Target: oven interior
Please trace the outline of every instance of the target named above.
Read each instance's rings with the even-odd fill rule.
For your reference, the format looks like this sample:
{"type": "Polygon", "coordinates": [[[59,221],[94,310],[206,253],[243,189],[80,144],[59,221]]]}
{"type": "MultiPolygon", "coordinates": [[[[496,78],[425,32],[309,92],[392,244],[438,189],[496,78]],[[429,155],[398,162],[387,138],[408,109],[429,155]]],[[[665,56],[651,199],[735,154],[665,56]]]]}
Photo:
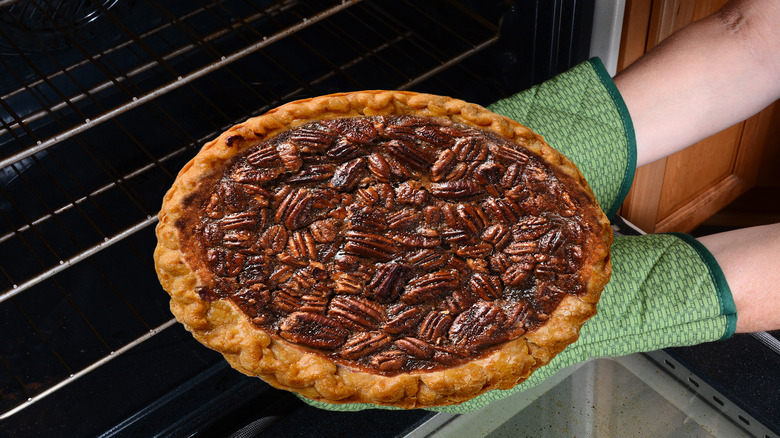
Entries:
{"type": "MultiPolygon", "coordinates": [[[[178,171],[208,141],[232,125],[291,100],[335,92],[365,89],[405,89],[447,95],[486,105],[547,78],[587,58],[593,2],[430,1],[359,0],[230,0],[177,2],[169,0],[0,1],[0,327],[0,434],[35,436],[159,435],[219,435],[243,424],[242,416],[277,418],[301,405],[295,398],[230,370],[220,356],[196,343],[170,316],[167,296],[157,282],[152,257],[157,210],[178,171]]],[[[368,415],[371,422],[385,422],[381,432],[391,437],[427,415],[385,412],[368,415]]]]}

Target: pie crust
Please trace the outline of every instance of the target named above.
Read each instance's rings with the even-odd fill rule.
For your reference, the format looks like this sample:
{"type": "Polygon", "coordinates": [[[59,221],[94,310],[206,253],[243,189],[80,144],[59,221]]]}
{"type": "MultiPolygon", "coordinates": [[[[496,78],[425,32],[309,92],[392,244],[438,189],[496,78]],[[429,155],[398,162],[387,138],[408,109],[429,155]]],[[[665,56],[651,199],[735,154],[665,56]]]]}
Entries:
{"type": "MultiPolygon", "coordinates": [[[[509,389],[527,379],[533,371],[546,364],[566,347],[578,338],[581,326],[596,313],[596,307],[601,291],[609,279],[611,270],[609,250],[612,240],[612,233],[607,219],[599,208],[594,196],[583,176],[570,160],[546,144],[542,138],[517,122],[489,111],[481,106],[442,96],[396,91],[364,91],[329,95],[307,99],[286,104],[231,128],[209,143],[182,169],[164,199],[156,230],[158,242],[154,255],[156,269],[162,286],[171,295],[171,309],[176,318],[203,344],[221,353],[236,370],[251,376],[258,376],[275,387],[292,391],[313,400],[332,403],[368,403],[405,408],[431,407],[461,403],[491,389],[509,389]],[[498,302],[507,303],[498,309],[504,312],[499,320],[508,325],[517,320],[515,329],[500,328],[498,340],[480,344],[478,348],[466,338],[475,333],[484,340],[489,327],[495,321],[480,322],[479,316],[474,316],[461,322],[460,329],[450,329],[453,340],[440,337],[436,339],[428,338],[429,344],[422,346],[428,354],[414,355],[415,342],[419,341],[416,331],[400,334],[399,330],[389,334],[375,331],[393,317],[389,312],[380,318],[374,318],[372,328],[379,338],[372,338],[367,332],[372,331],[359,324],[349,333],[341,329],[352,324],[348,321],[310,316],[314,313],[294,308],[301,305],[300,301],[295,302],[274,321],[270,322],[252,311],[247,312],[247,304],[235,295],[226,295],[220,275],[233,275],[228,286],[245,290],[250,286],[241,283],[244,277],[234,273],[214,272],[221,266],[209,252],[209,243],[202,237],[209,235],[202,229],[207,227],[210,195],[220,190],[221,179],[259,145],[274,141],[278,151],[284,135],[292,130],[314,122],[327,123],[332,120],[348,119],[357,117],[368,118],[374,124],[384,123],[384,116],[412,116],[431,120],[434,126],[453,126],[471,129],[475,128],[488,135],[507,141],[514,145],[507,149],[492,149],[490,158],[497,162],[499,154],[503,163],[495,179],[511,172],[506,169],[513,159],[522,160],[530,156],[533,162],[539,163],[553,175],[547,179],[556,181],[553,186],[560,201],[555,208],[555,217],[568,216],[566,224],[574,223],[577,231],[558,232],[557,237],[579,236],[571,243],[550,243],[549,237],[544,244],[534,243],[534,245],[567,245],[565,251],[569,258],[577,262],[573,268],[550,268],[553,251],[563,251],[560,246],[547,250],[549,254],[537,254],[535,264],[539,278],[567,278],[577,282],[573,290],[560,292],[560,287],[554,285],[546,289],[558,291],[552,295],[558,304],[545,307],[540,304],[536,313],[516,310],[521,308],[535,308],[536,304],[525,302],[534,299],[530,291],[514,302],[489,295],[479,299],[480,293],[472,293],[470,303],[479,302],[482,308],[494,311],[498,302]],[[356,344],[360,338],[381,339],[382,348],[367,356],[346,354],[344,344],[356,344]],[[452,361],[440,363],[432,359],[431,344],[436,346],[437,355],[447,353],[447,343],[460,345],[464,338],[471,356],[456,356],[452,361]],[[328,322],[318,326],[325,332],[313,336],[295,324],[309,319],[328,322]],[[391,358],[403,357],[403,361],[389,362],[374,358],[381,355],[377,351],[391,358]],[[540,265],[567,274],[545,273],[552,276],[544,277],[540,265]],[[335,331],[336,343],[329,343],[330,329],[335,331]],[[315,338],[325,344],[324,351],[316,346],[315,338]],[[333,321],[342,321],[336,330],[329,326],[333,321]],[[337,343],[340,356],[332,351],[337,343]],[[429,359],[412,360],[416,356],[424,356],[429,359]],[[507,317],[511,309],[516,309],[512,317],[507,317]],[[513,150],[522,152],[515,157],[513,150]],[[562,211],[560,205],[568,206],[562,211]],[[569,272],[576,267],[576,273],[569,272]]],[[[483,261],[470,253],[449,256],[450,264],[446,266],[456,277],[456,286],[446,288],[445,294],[457,289],[468,289],[468,278],[504,278],[497,289],[515,290],[514,294],[519,296],[518,288],[504,285],[507,281],[515,285],[522,283],[503,276],[510,267],[530,260],[522,248],[514,252],[505,249],[516,242],[516,249],[522,242],[505,241],[498,244],[499,237],[484,230],[487,224],[480,224],[478,232],[492,245],[486,245],[497,253],[500,245],[513,261],[503,261],[508,264],[498,269],[486,262],[489,258],[482,250],[483,261]]],[[[411,181],[418,181],[411,186],[435,192],[431,187],[444,181],[440,175],[439,182],[430,181],[429,168],[441,164],[442,153],[447,147],[427,144],[428,160],[416,167],[425,169],[419,173],[414,169],[407,177],[411,181]]],[[[369,292],[358,297],[337,295],[335,301],[332,289],[323,292],[326,302],[322,305],[335,306],[337,301],[341,307],[347,309],[373,297],[369,292]]],[[[436,307],[439,316],[450,314],[439,291],[435,293],[433,298],[407,299],[404,308],[413,308],[417,301],[425,301],[426,310],[436,307]]],[[[406,277],[407,287],[391,292],[393,300],[415,288],[407,282],[418,285],[425,281],[421,270],[406,277]],[[407,277],[418,275],[417,283],[407,277]]],[[[441,195],[436,202],[450,212],[457,210],[453,206],[460,201],[459,195],[441,195]]],[[[267,204],[270,214],[262,219],[270,225],[275,214],[284,208],[278,199],[267,204]]],[[[294,265],[300,270],[323,268],[325,273],[333,274],[333,266],[310,260],[308,266],[294,265]]],[[[524,230],[528,227],[517,225],[528,218],[515,216],[512,223],[503,223],[501,230],[524,230]]],[[[266,195],[280,188],[273,186],[275,178],[283,171],[277,171],[262,182],[266,195]]],[[[291,167],[285,168],[290,172],[303,172],[299,155],[293,154],[291,167]]],[[[342,178],[340,184],[348,180],[349,190],[358,190],[361,183],[354,179],[342,178]]],[[[262,260],[279,259],[281,255],[269,249],[265,255],[258,255],[262,260]]],[[[490,223],[501,223],[501,218],[495,218],[495,212],[487,211],[490,223]]],[[[387,183],[398,190],[402,178],[398,177],[387,183]]],[[[448,324],[443,330],[451,327],[458,311],[448,316],[448,324]]],[[[268,294],[269,284],[259,284],[256,289],[268,294]]],[[[331,279],[317,281],[333,289],[334,283],[331,279]]],[[[526,290],[538,290],[541,283],[536,286],[523,285],[526,290]]],[[[370,288],[371,279],[366,278],[362,288],[370,288]]],[[[389,260],[380,254],[380,259],[373,262],[380,264],[389,260]]],[[[497,196],[506,198],[506,185],[497,196]]],[[[470,166],[467,158],[463,168],[475,169],[476,165],[470,166]]],[[[290,228],[305,227],[312,224],[293,224],[290,228]]],[[[276,159],[276,164],[280,169],[287,165],[276,159]]],[[[358,196],[350,196],[341,198],[355,201],[358,196]]],[[[323,151],[309,151],[311,155],[323,154],[323,151]]],[[[239,264],[248,265],[243,255],[239,264]]],[[[262,276],[267,283],[279,284],[262,276]]],[[[484,179],[478,180],[488,185],[492,182],[484,179]]],[[[225,202],[217,196],[217,204],[225,202]]],[[[413,155],[420,155],[420,151],[413,150],[413,155]]],[[[455,245],[446,247],[455,252],[455,245]]],[[[573,225],[565,225],[567,231],[573,225]]],[[[371,175],[364,170],[362,175],[371,175]]],[[[478,189],[482,193],[484,185],[478,189]]]]}

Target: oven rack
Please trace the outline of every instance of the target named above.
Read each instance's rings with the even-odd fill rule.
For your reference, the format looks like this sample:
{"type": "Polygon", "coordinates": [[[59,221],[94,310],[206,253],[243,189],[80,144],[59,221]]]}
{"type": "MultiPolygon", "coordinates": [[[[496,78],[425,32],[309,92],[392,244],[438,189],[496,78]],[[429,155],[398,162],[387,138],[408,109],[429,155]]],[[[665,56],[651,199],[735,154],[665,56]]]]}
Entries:
{"type": "Polygon", "coordinates": [[[456,96],[463,94],[435,77],[448,72],[478,83],[480,76],[461,62],[498,42],[498,26],[452,0],[432,2],[423,8],[415,1],[202,1],[131,0],[92,2],[88,20],[46,9],[47,2],[0,2],[0,265],[0,408],[0,420],[7,420],[175,325],[168,309],[168,298],[157,282],[151,257],[155,242],[153,230],[160,201],[179,170],[205,142],[236,123],[295,98],[356,89],[411,89],[415,87],[456,96]],[[12,9],[37,10],[38,29],[12,9]],[[429,7],[444,11],[449,20],[438,20],[428,13],[429,7]],[[65,43],[51,49],[52,38],[65,43]]]}

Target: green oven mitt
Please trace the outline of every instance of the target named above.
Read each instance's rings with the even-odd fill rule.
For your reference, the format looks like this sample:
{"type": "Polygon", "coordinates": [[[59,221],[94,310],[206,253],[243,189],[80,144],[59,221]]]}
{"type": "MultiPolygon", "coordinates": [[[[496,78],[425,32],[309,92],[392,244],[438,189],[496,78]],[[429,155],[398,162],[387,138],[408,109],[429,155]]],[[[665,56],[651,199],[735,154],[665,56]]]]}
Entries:
{"type": "MultiPolygon", "coordinates": [[[[730,337],[736,329],[736,309],[722,271],[709,251],[691,236],[680,234],[658,234],[641,236],[616,236],[612,248],[612,277],[602,294],[597,313],[581,330],[580,338],[524,382],[511,390],[493,390],[463,404],[431,409],[451,413],[463,413],[483,408],[491,402],[537,385],[562,368],[596,357],[612,357],[676,346],[691,345],[730,337]]],[[[636,146],[630,118],[617,89],[600,61],[593,59],[539,85],[489,106],[491,110],[517,120],[544,136],[547,142],[574,161],[587,179],[603,210],[611,217],[616,213],[631,184],[636,164],[636,146]]],[[[302,399],[313,406],[336,411],[351,411],[383,407],[366,404],[333,405],[302,399]]]]}
{"type": "Polygon", "coordinates": [[[736,309],[723,273],[708,250],[691,236],[683,234],[655,234],[640,236],[616,236],[612,249],[613,274],[598,304],[598,313],[582,327],[579,339],[559,354],[547,365],[537,370],[523,383],[509,390],[490,391],[463,404],[431,409],[451,413],[463,413],[483,408],[491,402],[535,386],[565,367],[597,357],[614,357],[670,347],[691,345],[728,338],[736,329],[736,309]]]}
{"type": "Polygon", "coordinates": [[[489,105],[489,110],[520,122],[542,136],[551,146],[571,159],[578,167],[591,187],[602,209],[610,219],[616,214],[632,183],[636,166],[636,146],[633,126],[627,109],[614,83],[599,59],[593,58],[541,84],[489,105]]]}

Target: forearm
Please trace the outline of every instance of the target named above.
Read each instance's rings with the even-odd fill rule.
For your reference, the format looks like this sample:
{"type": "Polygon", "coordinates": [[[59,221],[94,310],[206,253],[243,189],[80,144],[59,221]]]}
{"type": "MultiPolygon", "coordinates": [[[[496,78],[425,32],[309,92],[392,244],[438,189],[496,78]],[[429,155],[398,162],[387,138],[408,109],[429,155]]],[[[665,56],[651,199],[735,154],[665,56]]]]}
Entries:
{"type": "Polygon", "coordinates": [[[731,290],[737,309],[737,332],[750,332],[780,329],[780,234],[780,223],[731,231],[704,237],[699,239],[715,257],[722,269],[731,290]]]}
{"type": "Polygon", "coordinates": [[[615,82],[625,101],[633,120],[637,141],[638,165],[643,165],[676,152],[751,116],[767,106],[780,96],[780,23],[780,2],[769,0],[730,2],[716,14],[687,26],[671,36],[615,77],[615,82]]]}

